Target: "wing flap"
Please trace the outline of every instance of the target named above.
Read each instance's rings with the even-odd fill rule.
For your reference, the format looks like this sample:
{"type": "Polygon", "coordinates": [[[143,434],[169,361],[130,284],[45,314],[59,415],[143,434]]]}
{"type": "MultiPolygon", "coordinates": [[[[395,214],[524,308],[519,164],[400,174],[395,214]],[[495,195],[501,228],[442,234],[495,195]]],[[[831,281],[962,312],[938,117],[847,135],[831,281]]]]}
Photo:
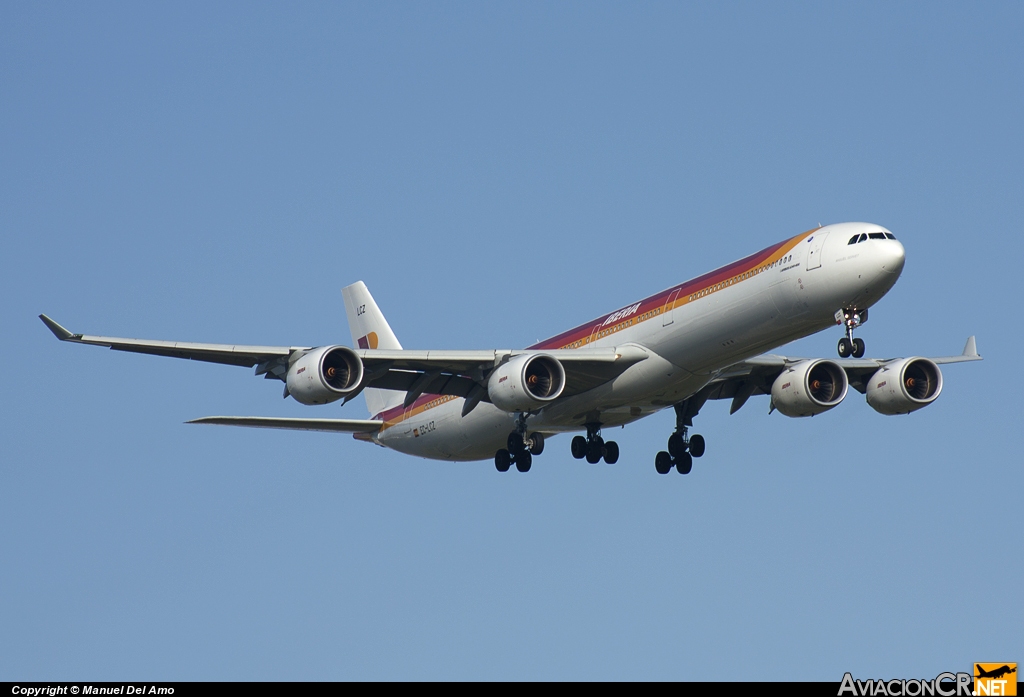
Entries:
{"type": "Polygon", "coordinates": [[[485,365],[494,367],[506,359],[523,354],[540,353],[554,357],[564,364],[595,363],[630,365],[647,357],[647,353],[638,347],[625,345],[621,347],[569,349],[561,349],[545,351],[504,349],[492,350],[408,350],[356,349],[356,353],[370,366],[380,362],[385,362],[395,369],[425,371],[438,369],[455,373],[468,372],[485,365]]]}

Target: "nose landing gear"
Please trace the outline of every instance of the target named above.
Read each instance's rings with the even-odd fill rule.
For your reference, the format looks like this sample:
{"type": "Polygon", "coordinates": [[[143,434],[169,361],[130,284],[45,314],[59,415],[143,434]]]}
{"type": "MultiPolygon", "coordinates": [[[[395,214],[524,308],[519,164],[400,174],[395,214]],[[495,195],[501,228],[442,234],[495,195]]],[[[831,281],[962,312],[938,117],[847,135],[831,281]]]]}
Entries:
{"type": "Polygon", "coordinates": [[[519,472],[528,472],[532,466],[532,459],[534,455],[540,455],[544,449],[544,437],[542,433],[537,432],[527,435],[526,422],[526,414],[520,414],[516,422],[516,430],[509,435],[507,442],[507,449],[499,449],[495,455],[495,467],[500,472],[507,472],[513,464],[519,472]]]}
{"type": "Polygon", "coordinates": [[[843,358],[849,357],[860,358],[864,356],[866,347],[863,339],[853,337],[853,330],[867,321],[868,315],[868,309],[844,308],[835,314],[837,324],[845,326],[846,336],[838,341],[838,355],[843,358]]]}
{"type": "Polygon", "coordinates": [[[579,459],[586,459],[589,464],[597,464],[603,458],[607,464],[615,464],[619,456],[619,449],[616,441],[604,441],[600,434],[600,423],[590,423],[586,424],[587,436],[575,436],[571,443],[571,451],[574,458],[579,459]]]}

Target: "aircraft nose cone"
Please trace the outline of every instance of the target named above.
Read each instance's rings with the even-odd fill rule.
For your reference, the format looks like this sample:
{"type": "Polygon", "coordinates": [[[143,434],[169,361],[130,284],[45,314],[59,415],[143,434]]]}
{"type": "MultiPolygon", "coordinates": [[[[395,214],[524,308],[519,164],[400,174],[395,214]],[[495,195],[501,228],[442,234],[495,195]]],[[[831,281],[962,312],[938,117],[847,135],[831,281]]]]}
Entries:
{"type": "Polygon", "coordinates": [[[881,252],[881,267],[884,272],[898,275],[902,272],[905,262],[905,250],[901,243],[895,240],[888,240],[881,252]]]}

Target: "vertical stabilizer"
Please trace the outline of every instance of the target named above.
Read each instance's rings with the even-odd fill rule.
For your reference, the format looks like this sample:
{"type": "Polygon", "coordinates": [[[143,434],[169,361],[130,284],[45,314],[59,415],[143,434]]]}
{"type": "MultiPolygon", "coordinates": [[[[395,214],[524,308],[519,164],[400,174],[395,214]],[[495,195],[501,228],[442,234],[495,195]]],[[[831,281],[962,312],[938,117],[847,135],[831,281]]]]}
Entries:
{"type": "MultiPolygon", "coordinates": [[[[389,349],[400,350],[402,346],[362,280],[342,289],[343,300],[354,344],[357,348],[368,349],[389,349]]],[[[364,394],[370,415],[375,416],[388,409],[402,404],[404,394],[398,391],[366,388],[364,394]]]]}

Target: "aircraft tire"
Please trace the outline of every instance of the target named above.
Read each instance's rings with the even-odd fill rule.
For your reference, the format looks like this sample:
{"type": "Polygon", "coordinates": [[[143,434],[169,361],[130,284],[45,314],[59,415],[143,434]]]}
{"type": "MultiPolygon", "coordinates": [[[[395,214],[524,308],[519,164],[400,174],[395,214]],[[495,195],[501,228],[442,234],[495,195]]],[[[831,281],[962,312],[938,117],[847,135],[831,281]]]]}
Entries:
{"type": "Polygon", "coordinates": [[[673,464],[671,455],[667,452],[661,451],[657,453],[655,460],[656,471],[660,474],[664,475],[669,473],[673,464]]]}
{"type": "Polygon", "coordinates": [[[571,446],[571,450],[572,456],[576,459],[583,459],[587,453],[587,441],[585,437],[577,435],[572,439],[571,446]]]}
{"type": "Polygon", "coordinates": [[[865,355],[866,347],[864,340],[860,338],[856,338],[853,340],[852,355],[855,358],[861,358],[865,355]]]}
{"type": "Polygon", "coordinates": [[[597,464],[603,458],[603,444],[596,439],[589,442],[586,457],[587,462],[591,464],[597,464]]]}
{"type": "Polygon", "coordinates": [[[699,458],[705,453],[706,445],[704,437],[698,434],[691,436],[689,443],[689,451],[692,457],[699,458]]]}
{"type": "Polygon", "coordinates": [[[528,449],[516,455],[515,464],[518,471],[524,473],[530,471],[532,464],[532,456],[528,449]]]}
{"type": "Polygon", "coordinates": [[[853,348],[849,340],[845,336],[839,340],[837,347],[838,354],[841,358],[845,358],[850,356],[852,352],[853,348]]]}
{"type": "Polygon", "coordinates": [[[495,453],[495,465],[498,472],[507,472],[510,468],[512,461],[511,455],[508,450],[500,449],[495,453]]]}
{"type": "Polygon", "coordinates": [[[507,441],[507,448],[514,456],[525,450],[525,446],[522,435],[517,432],[513,432],[509,434],[507,441]]]}
{"type": "Polygon", "coordinates": [[[677,433],[673,433],[668,439],[667,448],[669,454],[675,459],[679,458],[682,454],[686,452],[687,446],[681,434],[677,433]]]}
{"type": "Polygon", "coordinates": [[[676,460],[675,464],[677,471],[681,474],[688,474],[692,469],[692,456],[688,453],[683,453],[681,457],[676,460]]]}
{"type": "Polygon", "coordinates": [[[615,441],[607,441],[604,446],[604,459],[607,464],[614,465],[617,461],[619,457],[619,447],[615,441]]]}
{"type": "Polygon", "coordinates": [[[530,437],[532,444],[529,450],[532,455],[538,456],[542,454],[544,449],[544,436],[540,433],[533,433],[530,437]]]}

